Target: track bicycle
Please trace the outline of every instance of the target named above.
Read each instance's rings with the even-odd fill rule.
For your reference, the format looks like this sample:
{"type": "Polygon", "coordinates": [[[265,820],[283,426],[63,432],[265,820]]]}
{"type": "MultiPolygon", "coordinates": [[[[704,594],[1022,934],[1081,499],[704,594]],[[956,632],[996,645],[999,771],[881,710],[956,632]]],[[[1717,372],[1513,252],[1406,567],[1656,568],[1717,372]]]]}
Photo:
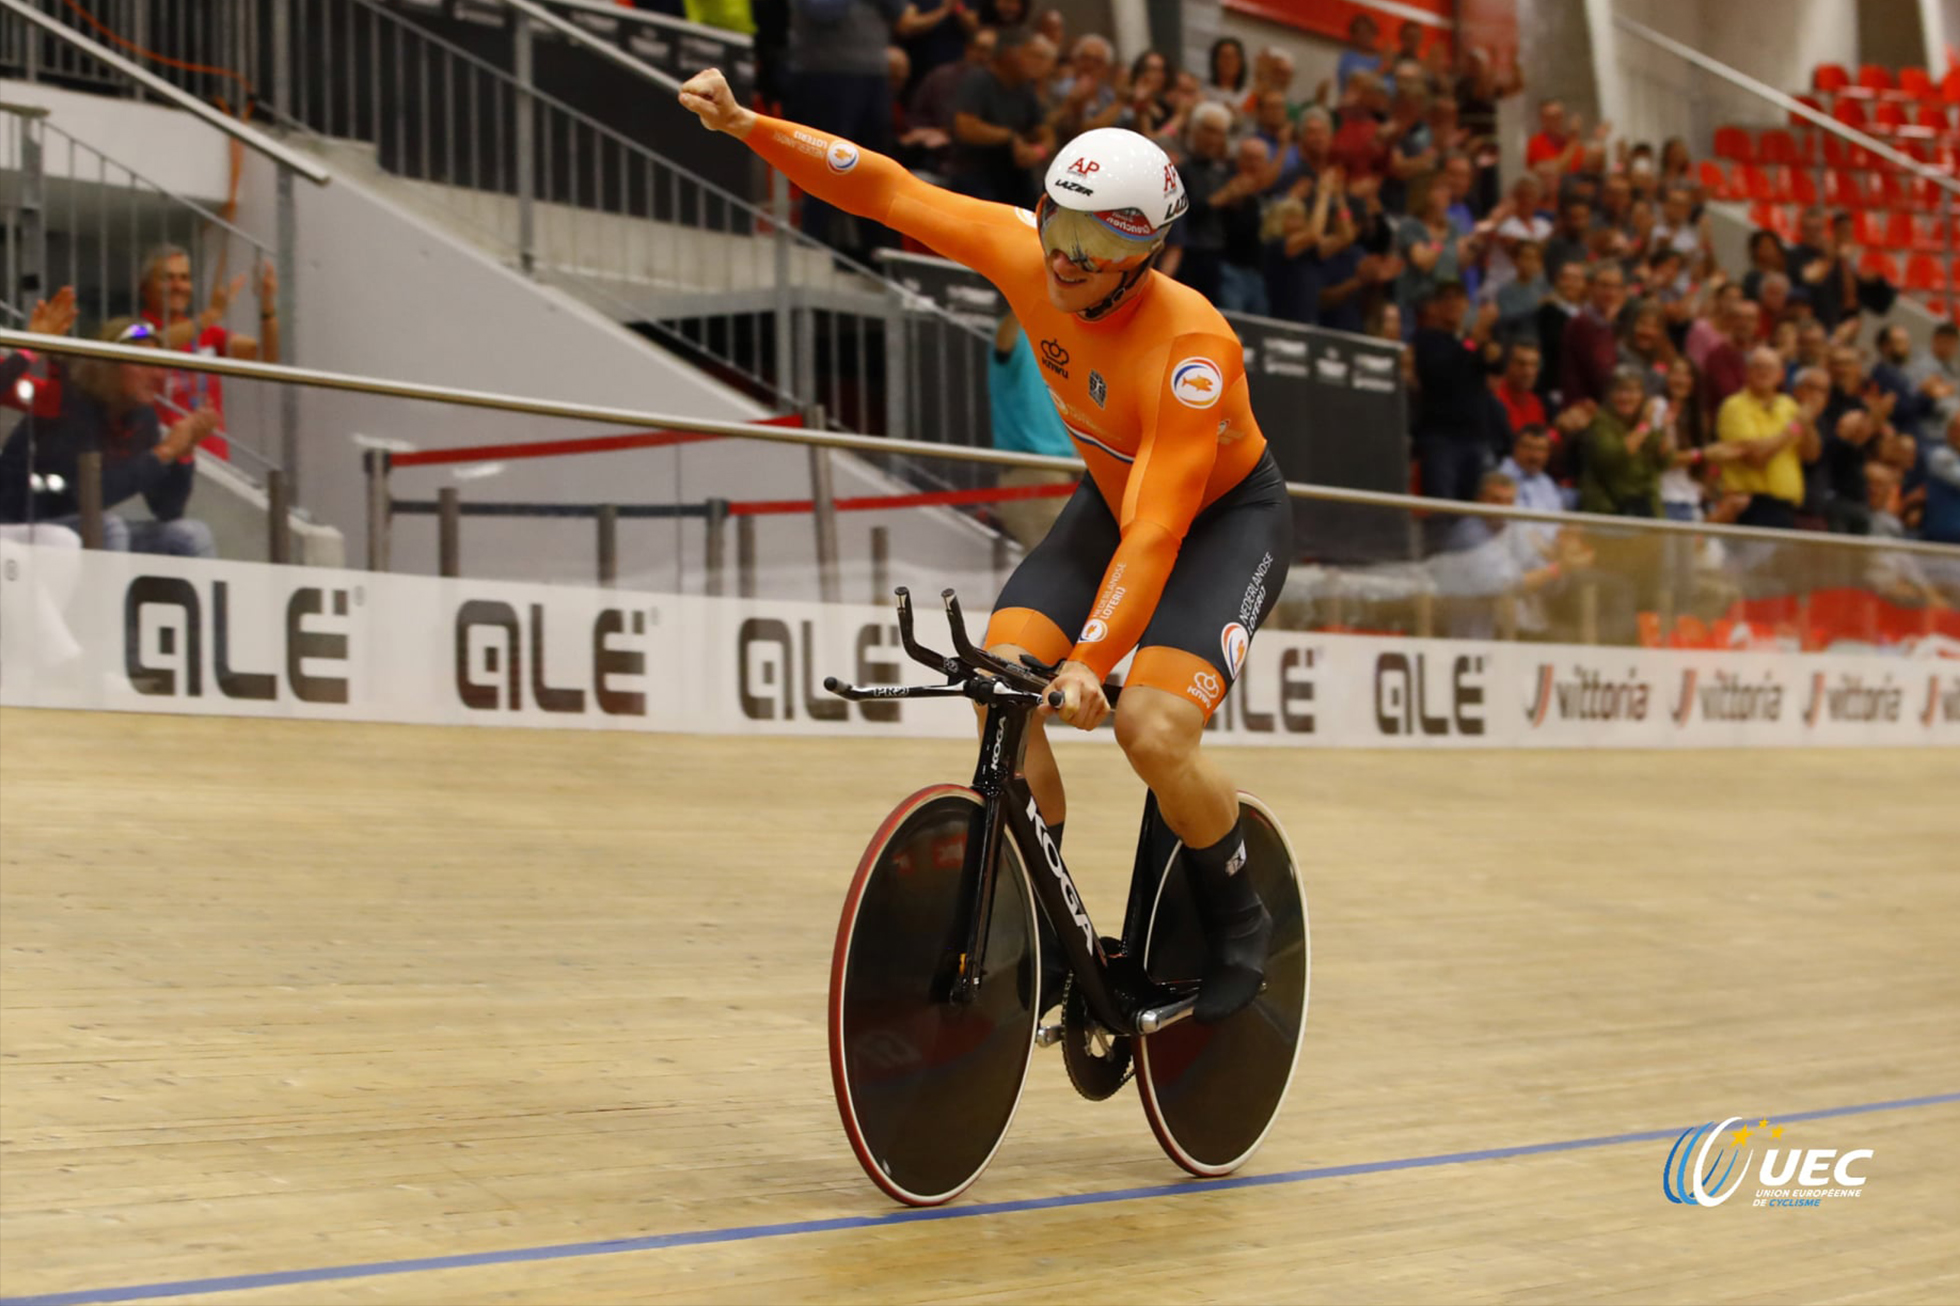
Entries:
{"type": "MultiPolygon", "coordinates": [[[[946,676],[945,684],[857,686],[826,678],[824,688],[849,700],[963,698],[984,707],[979,759],[970,785],[929,785],[899,803],[874,834],[852,879],[836,932],[829,997],[829,1046],[835,1095],[850,1146],[873,1183],[900,1203],[926,1207],[951,1200],[976,1180],[993,1157],[1018,1108],[1034,1047],[1059,1042],[1070,1082],[1086,1099],[1107,1100],[1134,1076],[1150,1128],[1171,1160],[1196,1176],[1223,1176],[1242,1165],[1261,1144],[1283,1104],[1296,1064],[1308,1003],[1310,950],[1305,893],[1289,842],[1272,812],[1252,795],[1240,793],[1246,869],[1274,924],[1263,989],[1250,1005],[1214,1026],[1190,1020],[1207,954],[1200,919],[1180,856],[1182,844],[1159,816],[1154,795],[1145,800],[1122,935],[1099,935],[1021,773],[1030,713],[1062,697],[1047,690],[1055,670],[1027,657],[1020,666],[972,645],[953,590],[942,593],[956,655],[938,654],[916,642],[909,592],[896,590],[898,630],[908,656],[946,676]],[[1042,1027],[1040,911],[1068,962],[1058,1024],[1042,1027]]],[[[1104,687],[1114,704],[1121,686],[1104,687]]]]}

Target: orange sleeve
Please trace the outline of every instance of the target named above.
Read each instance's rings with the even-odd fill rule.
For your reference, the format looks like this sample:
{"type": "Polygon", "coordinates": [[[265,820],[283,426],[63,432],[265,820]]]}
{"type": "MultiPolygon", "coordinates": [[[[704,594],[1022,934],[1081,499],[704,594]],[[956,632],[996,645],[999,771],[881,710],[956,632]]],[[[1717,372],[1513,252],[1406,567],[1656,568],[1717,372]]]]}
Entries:
{"type": "Polygon", "coordinates": [[[1039,271],[1042,259],[1031,212],[966,196],[919,181],[894,160],[829,134],[759,114],[745,141],[755,152],[809,194],[856,215],[879,221],[996,282],[1018,264],[1039,271]]]}
{"type": "Polygon", "coordinates": [[[1079,641],[1069,656],[1106,679],[1117,662],[1139,642],[1155,610],[1192,521],[1200,510],[1218,452],[1219,414],[1231,411],[1246,383],[1238,341],[1209,333],[1190,333],[1174,338],[1144,417],[1144,435],[1128,477],[1119,518],[1121,539],[1107,569],[1084,634],[1096,637],[1079,641]]]}

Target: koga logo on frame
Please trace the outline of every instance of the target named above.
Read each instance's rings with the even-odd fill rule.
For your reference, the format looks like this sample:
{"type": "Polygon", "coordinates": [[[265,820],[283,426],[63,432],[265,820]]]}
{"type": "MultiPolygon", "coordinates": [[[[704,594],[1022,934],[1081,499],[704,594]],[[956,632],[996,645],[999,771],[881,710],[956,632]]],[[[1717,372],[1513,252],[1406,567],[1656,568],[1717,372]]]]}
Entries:
{"type": "Polygon", "coordinates": [[[1539,663],[1535,695],[1525,714],[1532,728],[1540,728],[1555,710],[1559,719],[1590,721],[1646,721],[1653,685],[1630,667],[1623,678],[1615,679],[1591,667],[1573,664],[1571,677],[1560,680],[1554,663],[1539,663]]]}
{"type": "Polygon", "coordinates": [[[1904,696],[1903,690],[1893,683],[1889,672],[1885,673],[1880,684],[1867,686],[1857,673],[1839,672],[1834,685],[1825,672],[1813,673],[1809,700],[1803,716],[1805,726],[1814,726],[1827,716],[1832,721],[1873,722],[1896,722],[1901,719],[1904,696]]]}
{"type": "Polygon", "coordinates": [[[1684,727],[1691,721],[1698,705],[1704,719],[1719,722],[1779,721],[1785,689],[1772,673],[1765,671],[1761,683],[1752,683],[1732,671],[1716,671],[1704,685],[1697,669],[1684,670],[1677,699],[1672,709],[1672,718],[1677,727],[1684,727]]]}
{"type": "MultiPolygon", "coordinates": [[[[1745,1155],[1742,1150],[1753,1137],[1765,1142],[1780,1141],[1785,1130],[1764,1116],[1754,1128],[1743,1124],[1740,1116],[1685,1129],[1672,1146],[1663,1168],[1663,1193],[1670,1203],[1701,1207],[1718,1207],[1734,1196],[1749,1179],[1756,1152],[1753,1148],[1745,1155]]],[[[1758,1185],[1752,1206],[1774,1208],[1816,1208],[1829,1198],[1858,1198],[1868,1177],[1852,1168],[1876,1155],[1872,1149],[1780,1148],[1768,1147],[1756,1175],[1758,1185]]]]}
{"type": "MultiPolygon", "coordinates": [[[[143,695],[197,697],[204,695],[206,611],[197,583],[181,577],[139,575],[130,581],[124,599],[124,666],[131,688],[143,695]]],[[[349,660],[349,602],[360,603],[360,592],[304,586],[291,590],[278,623],[285,683],[293,699],[315,704],[346,704],[349,700],[349,685],[345,670],[349,660]]],[[[235,621],[232,612],[230,583],[216,579],[210,583],[209,621],[211,678],[219,694],[231,700],[272,701],[279,698],[280,670],[254,671],[232,665],[237,630],[266,622],[263,610],[235,621]]]]}

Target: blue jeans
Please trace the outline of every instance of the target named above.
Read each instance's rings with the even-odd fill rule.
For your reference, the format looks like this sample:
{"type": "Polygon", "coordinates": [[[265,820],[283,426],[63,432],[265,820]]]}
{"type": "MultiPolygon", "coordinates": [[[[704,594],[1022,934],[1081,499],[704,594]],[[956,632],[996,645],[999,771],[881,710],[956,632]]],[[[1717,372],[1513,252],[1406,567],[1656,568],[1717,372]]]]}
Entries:
{"type": "MultiPolygon", "coordinates": [[[[215,542],[209,527],[197,519],[181,518],[170,521],[128,521],[111,513],[105,513],[103,519],[103,548],[107,551],[204,558],[217,558],[215,542]]],[[[77,515],[57,519],[49,523],[81,532],[81,518],[77,515]]]]}
{"type": "Polygon", "coordinates": [[[1219,268],[1219,294],[1216,306],[1222,311],[1233,311],[1264,316],[1269,315],[1268,298],[1264,275],[1260,269],[1243,267],[1224,261],[1219,268]]]}

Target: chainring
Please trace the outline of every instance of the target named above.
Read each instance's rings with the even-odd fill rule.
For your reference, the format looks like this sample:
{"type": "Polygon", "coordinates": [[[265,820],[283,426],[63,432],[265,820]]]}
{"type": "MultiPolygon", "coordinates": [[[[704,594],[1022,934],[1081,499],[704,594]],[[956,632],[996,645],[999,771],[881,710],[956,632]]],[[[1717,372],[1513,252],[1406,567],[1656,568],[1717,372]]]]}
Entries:
{"type": "Polygon", "coordinates": [[[1134,1074],[1130,1038],[1111,1034],[1094,1017],[1074,978],[1071,974],[1065,983],[1062,1005],[1062,1048],[1064,1065],[1071,1083],[1082,1097],[1092,1101],[1106,1100],[1122,1088],[1134,1074]]]}

